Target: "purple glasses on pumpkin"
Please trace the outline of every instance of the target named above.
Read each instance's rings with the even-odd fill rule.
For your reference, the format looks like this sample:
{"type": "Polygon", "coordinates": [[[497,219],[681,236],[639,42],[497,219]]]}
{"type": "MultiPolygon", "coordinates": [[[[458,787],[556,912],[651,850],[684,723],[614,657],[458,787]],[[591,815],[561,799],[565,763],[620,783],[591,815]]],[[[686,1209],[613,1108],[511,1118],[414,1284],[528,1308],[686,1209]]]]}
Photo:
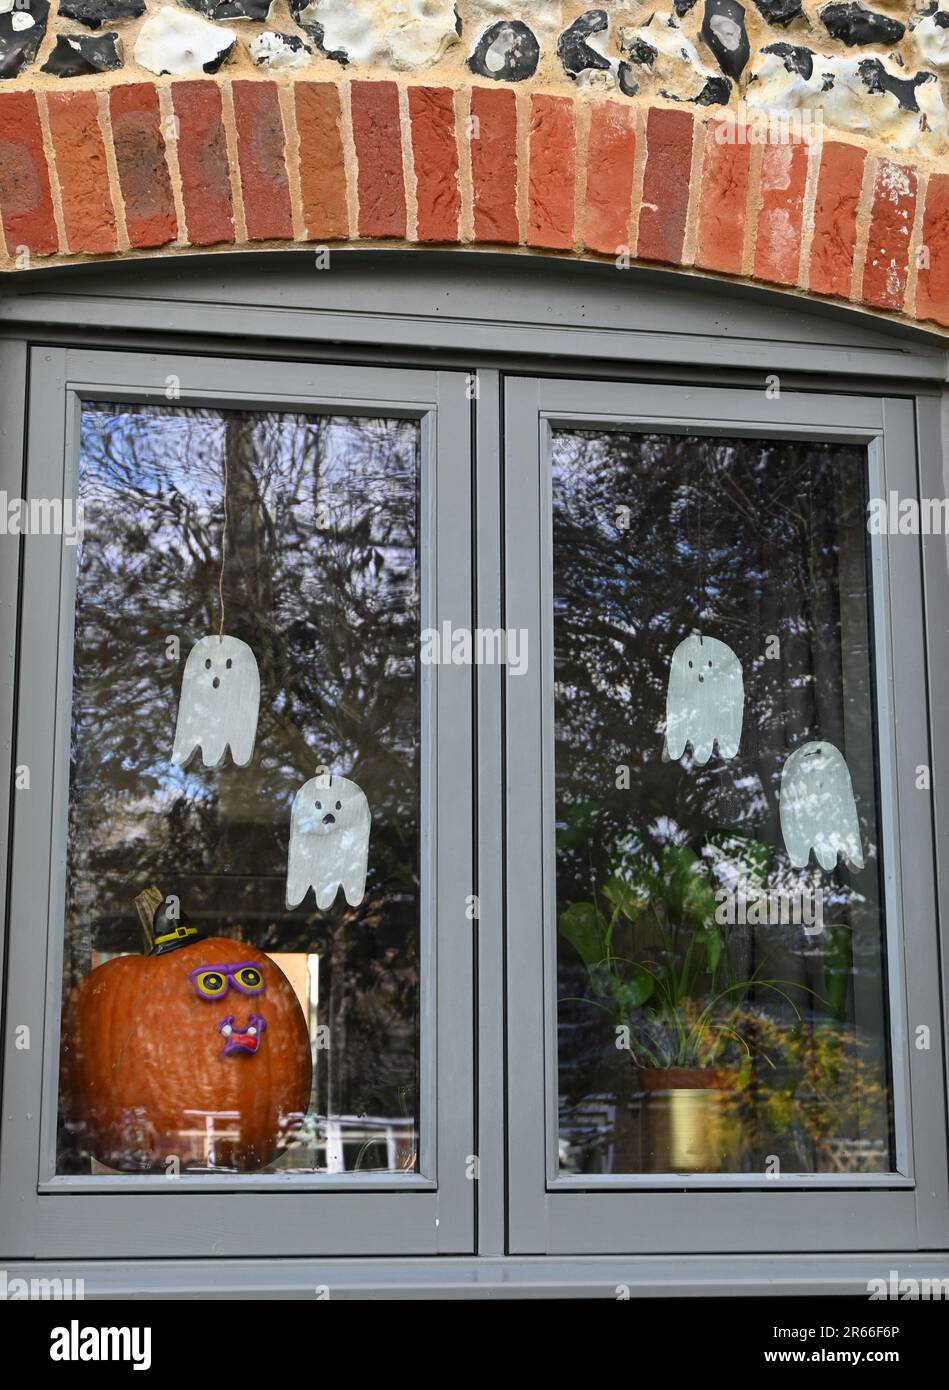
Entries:
{"type": "Polygon", "coordinates": [[[253,996],[264,992],[265,986],[260,968],[253,961],[232,963],[202,965],[189,972],[196,994],[203,999],[211,1001],[222,998],[230,987],[247,996],[253,996]]]}

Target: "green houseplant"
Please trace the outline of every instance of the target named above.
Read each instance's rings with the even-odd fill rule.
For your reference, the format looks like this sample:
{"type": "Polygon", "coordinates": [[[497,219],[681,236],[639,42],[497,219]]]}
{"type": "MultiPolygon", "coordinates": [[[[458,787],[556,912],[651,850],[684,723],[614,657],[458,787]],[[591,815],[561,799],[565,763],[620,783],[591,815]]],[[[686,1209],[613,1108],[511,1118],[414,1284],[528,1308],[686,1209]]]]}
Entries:
{"type": "MultiPolygon", "coordinates": [[[[716,891],[723,880],[757,889],[765,885],[773,858],[771,847],[743,835],[706,835],[698,844],[666,844],[654,855],[633,835],[617,846],[607,875],[598,883],[591,872],[591,897],[568,904],[559,917],[559,930],[584,963],[590,987],[584,1001],[606,1012],[614,1026],[616,1047],[627,1052],[633,1065],[644,1137],[641,1161],[644,1171],[717,1171],[730,1165],[742,1141],[735,1110],[725,1099],[747,1080],[758,1043],[755,1031],[746,1026],[751,991],[779,996],[797,1013],[791,991],[801,987],[756,972],[745,976],[734,967],[727,928],[718,922],[716,891]]],[[[568,844],[588,832],[593,816],[580,808],[560,831],[568,844]]]]}

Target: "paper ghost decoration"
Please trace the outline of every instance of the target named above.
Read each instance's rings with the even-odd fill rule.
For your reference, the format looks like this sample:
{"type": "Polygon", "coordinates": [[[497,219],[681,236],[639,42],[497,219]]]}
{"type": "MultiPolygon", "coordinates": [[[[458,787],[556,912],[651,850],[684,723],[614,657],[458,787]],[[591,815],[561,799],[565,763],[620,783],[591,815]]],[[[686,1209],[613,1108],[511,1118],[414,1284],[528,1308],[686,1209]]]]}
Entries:
{"type": "Polygon", "coordinates": [[[688,743],[692,745],[694,761],[701,766],[708,762],[716,740],[721,758],[730,759],[738,753],[741,737],[744,695],[741,663],[728,645],[716,639],[693,634],[680,643],[673,655],[670,668],[666,709],[666,749],[671,760],[680,760],[688,743]]]}
{"type": "Polygon", "coordinates": [[[323,775],[308,780],[298,790],[292,806],[286,899],[287,908],[294,908],[302,902],[311,886],[315,892],[317,905],[322,911],[332,906],[341,885],[349,907],[358,906],[364,899],[371,817],[367,798],[356,783],[341,777],[323,775]]]}
{"type": "Polygon", "coordinates": [[[782,773],[780,796],[780,822],[786,849],[792,866],[796,868],[807,867],[812,847],[817,861],[824,871],[835,868],[839,852],[851,866],[861,870],[864,865],[859,828],[850,774],[845,759],[837,747],[825,741],[808,743],[793,751],[786,761],[782,773]]]}
{"type": "Polygon", "coordinates": [[[208,636],[199,640],[189,653],[183,674],[172,760],[175,765],[185,767],[200,745],[204,766],[211,768],[221,767],[229,745],[234,764],[241,767],[248,765],[253,755],[260,701],[260,679],[254,652],[244,641],[230,636],[208,636]]]}

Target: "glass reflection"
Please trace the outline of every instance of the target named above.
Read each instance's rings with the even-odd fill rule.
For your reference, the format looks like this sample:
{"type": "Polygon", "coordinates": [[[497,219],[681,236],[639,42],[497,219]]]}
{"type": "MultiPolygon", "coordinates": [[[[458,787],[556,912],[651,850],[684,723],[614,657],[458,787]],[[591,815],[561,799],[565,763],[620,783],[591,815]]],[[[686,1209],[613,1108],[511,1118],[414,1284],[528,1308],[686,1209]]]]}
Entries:
{"type": "Polygon", "coordinates": [[[560,1155],[562,1171],[578,1173],[728,1173],[889,1171],[891,1154],[884,941],[863,450],[851,446],[561,429],[553,439],[554,632],[560,1155]]]}
{"type": "MultiPolygon", "coordinates": [[[[75,986],[96,966],[143,949],[135,899],[147,885],[178,897],[186,920],[208,938],[228,938],[238,962],[258,952],[279,968],[305,1019],[313,1069],[306,1113],[284,1116],[274,1168],[298,1171],[413,1170],[417,1162],[419,729],[417,512],[419,433],[416,421],[86,403],[82,413],[80,484],[87,522],[79,555],[76,593],[64,975],[64,1046],[58,1167],[63,1174],[101,1171],[79,1126],[71,1124],[68,1005],[75,986]],[[354,779],[371,807],[372,827],[364,896],[353,906],[342,891],[320,908],[311,892],[292,910],[285,905],[291,805],[302,784],[325,768],[354,779]],[[218,767],[215,748],[181,762],[172,755],[184,663],[196,642],[222,631],[252,651],[260,672],[260,705],[253,756],[243,768],[240,729],[218,767]]],[[[224,1104],[191,1106],[181,1145],[187,1170],[226,1170],[243,1117],[224,1104]]],[[[147,1164],[147,1106],[131,1105],[124,1171],[147,1164]]],[[[188,1077],[184,1056],[194,1039],[165,1036],[161,1056],[188,1077]]],[[[233,993],[227,1007],[242,1028],[255,1001],[233,993]]],[[[137,1028],[150,1003],[142,999],[123,1023],[137,1028]]],[[[189,1003],[206,1021],[209,1005],[192,996],[189,1003]]],[[[259,1058],[274,1038],[272,1022],[259,1058]]]]}

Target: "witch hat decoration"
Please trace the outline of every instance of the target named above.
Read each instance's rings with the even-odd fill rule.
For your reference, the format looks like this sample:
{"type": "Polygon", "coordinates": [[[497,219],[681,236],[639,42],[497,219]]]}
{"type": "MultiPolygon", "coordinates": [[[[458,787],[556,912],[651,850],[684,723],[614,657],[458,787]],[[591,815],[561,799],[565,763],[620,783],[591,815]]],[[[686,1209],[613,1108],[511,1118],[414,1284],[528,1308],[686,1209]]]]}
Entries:
{"type": "Polygon", "coordinates": [[[185,922],[181,916],[179,900],[172,894],[161,901],[155,909],[151,920],[152,948],[150,954],[157,956],[165,954],[178,948],[205,939],[206,933],[202,932],[185,922]]]}

